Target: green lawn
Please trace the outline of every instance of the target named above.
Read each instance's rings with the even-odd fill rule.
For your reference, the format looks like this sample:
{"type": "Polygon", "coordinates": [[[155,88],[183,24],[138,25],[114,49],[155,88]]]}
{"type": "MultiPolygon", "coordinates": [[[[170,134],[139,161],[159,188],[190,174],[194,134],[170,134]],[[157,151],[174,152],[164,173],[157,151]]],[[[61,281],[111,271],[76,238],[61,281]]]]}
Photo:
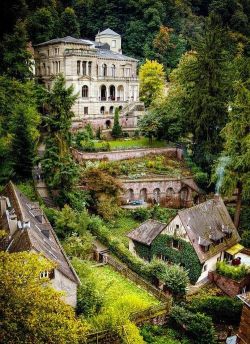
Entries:
{"type": "Polygon", "coordinates": [[[159,301],[145,290],[138,286],[133,282],[127,279],[107,265],[103,266],[91,266],[92,262],[84,262],[77,259],[73,259],[73,264],[79,276],[83,283],[86,283],[86,278],[94,283],[97,287],[99,291],[104,297],[104,303],[102,313],[107,311],[107,309],[112,309],[116,311],[123,309],[124,313],[129,314],[133,312],[145,309],[151,306],[159,304],[159,301]]]}
{"type": "Polygon", "coordinates": [[[136,139],[137,138],[132,138],[113,140],[105,141],[95,142],[95,147],[97,148],[101,147],[104,142],[109,143],[111,150],[120,150],[124,149],[141,148],[158,148],[165,147],[166,145],[165,141],[159,141],[155,140],[154,139],[152,143],[150,143],[148,138],[143,137],[136,139]]]}
{"type": "Polygon", "coordinates": [[[128,246],[128,239],[125,235],[133,229],[139,226],[141,222],[138,221],[132,218],[129,214],[130,213],[125,213],[117,218],[113,221],[108,224],[108,226],[113,235],[119,239],[121,241],[127,246],[128,246]]]}

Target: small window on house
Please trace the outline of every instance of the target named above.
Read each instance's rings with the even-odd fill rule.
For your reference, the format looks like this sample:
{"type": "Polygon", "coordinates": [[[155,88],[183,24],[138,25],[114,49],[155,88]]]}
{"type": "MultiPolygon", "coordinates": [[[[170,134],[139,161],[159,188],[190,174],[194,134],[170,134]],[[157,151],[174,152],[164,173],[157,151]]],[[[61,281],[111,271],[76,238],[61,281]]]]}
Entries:
{"type": "Polygon", "coordinates": [[[114,48],[116,47],[116,40],[112,40],[111,47],[114,48]]]}
{"type": "Polygon", "coordinates": [[[207,265],[205,263],[203,267],[203,272],[207,271],[207,265]]]}
{"type": "Polygon", "coordinates": [[[173,239],[172,244],[172,248],[179,249],[179,241],[175,239],[173,239]]]}
{"type": "Polygon", "coordinates": [[[179,224],[176,224],[176,229],[179,229],[179,224]]]}
{"type": "Polygon", "coordinates": [[[46,270],[40,273],[40,278],[49,278],[49,271],[46,270]]]}
{"type": "Polygon", "coordinates": [[[88,115],[88,107],[84,107],[84,115],[88,115]]]}

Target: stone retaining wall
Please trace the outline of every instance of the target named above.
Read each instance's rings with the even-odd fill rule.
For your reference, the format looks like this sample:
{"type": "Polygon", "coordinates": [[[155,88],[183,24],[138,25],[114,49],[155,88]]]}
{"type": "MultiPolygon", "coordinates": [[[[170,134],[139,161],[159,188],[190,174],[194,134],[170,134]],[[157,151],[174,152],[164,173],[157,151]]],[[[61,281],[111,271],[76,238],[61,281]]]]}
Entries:
{"type": "Polygon", "coordinates": [[[163,154],[169,157],[173,158],[177,158],[178,160],[182,160],[183,156],[183,150],[179,148],[169,147],[164,147],[162,148],[150,148],[136,149],[120,150],[105,152],[92,152],[94,153],[86,152],[81,152],[77,150],[72,148],[72,154],[76,161],[80,162],[86,160],[104,160],[117,161],[121,160],[135,158],[139,158],[151,154],[163,154]]]}
{"type": "Polygon", "coordinates": [[[250,285],[250,275],[247,276],[239,281],[234,280],[230,278],[223,276],[214,271],[209,271],[208,276],[209,280],[213,282],[224,292],[229,296],[231,297],[235,297],[237,295],[242,293],[242,289],[247,286],[249,287],[250,285]]]}

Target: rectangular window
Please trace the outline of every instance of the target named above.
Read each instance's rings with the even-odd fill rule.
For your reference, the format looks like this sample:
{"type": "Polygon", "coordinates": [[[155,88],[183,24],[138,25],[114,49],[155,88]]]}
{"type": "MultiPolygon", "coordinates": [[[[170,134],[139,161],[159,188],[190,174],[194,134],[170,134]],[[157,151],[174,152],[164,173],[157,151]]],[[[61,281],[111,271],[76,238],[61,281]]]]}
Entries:
{"type": "Polygon", "coordinates": [[[86,75],[87,73],[87,63],[88,62],[84,61],[82,63],[82,75],[86,75]]]}
{"type": "Polygon", "coordinates": [[[112,40],[111,47],[114,48],[116,47],[116,40],[112,40]]]}
{"type": "Polygon", "coordinates": [[[77,61],[77,75],[81,74],[80,73],[80,67],[81,61],[77,61]]]}
{"type": "Polygon", "coordinates": [[[84,107],[84,115],[88,115],[88,107],[84,107]]]}
{"type": "Polygon", "coordinates": [[[207,271],[207,265],[205,263],[203,267],[203,272],[207,271]]]}
{"type": "Polygon", "coordinates": [[[92,68],[92,62],[88,62],[88,75],[91,76],[92,68]]]}

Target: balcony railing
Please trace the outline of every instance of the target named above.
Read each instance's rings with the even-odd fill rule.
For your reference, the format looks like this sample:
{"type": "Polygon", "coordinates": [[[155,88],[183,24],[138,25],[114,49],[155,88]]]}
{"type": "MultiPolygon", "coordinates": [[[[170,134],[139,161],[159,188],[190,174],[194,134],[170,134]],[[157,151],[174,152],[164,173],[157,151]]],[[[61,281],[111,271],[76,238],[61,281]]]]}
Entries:
{"type": "Polygon", "coordinates": [[[97,76],[97,80],[115,80],[120,81],[118,80],[129,81],[137,81],[139,80],[137,76],[116,76],[108,75],[106,76],[97,76]]]}

